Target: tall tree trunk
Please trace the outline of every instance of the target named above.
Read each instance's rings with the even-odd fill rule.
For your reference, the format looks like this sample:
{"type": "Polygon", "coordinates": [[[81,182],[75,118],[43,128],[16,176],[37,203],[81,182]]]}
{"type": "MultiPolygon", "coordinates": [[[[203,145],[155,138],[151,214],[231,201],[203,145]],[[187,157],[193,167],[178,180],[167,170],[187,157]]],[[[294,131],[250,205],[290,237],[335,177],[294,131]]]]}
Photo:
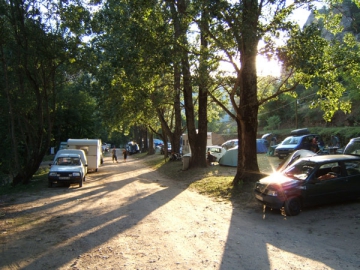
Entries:
{"type": "Polygon", "coordinates": [[[191,77],[188,50],[187,32],[189,24],[186,20],[188,10],[187,1],[183,0],[179,0],[176,5],[177,9],[175,7],[175,1],[171,1],[170,5],[174,22],[175,36],[182,46],[180,48],[181,67],[183,78],[183,87],[185,111],[186,118],[187,130],[191,152],[190,167],[202,167],[206,166],[206,160],[205,156],[207,132],[207,96],[206,87],[201,89],[199,96],[200,101],[199,102],[199,132],[196,131],[195,116],[195,112],[193,100],[192,78],[191,77]]]}
{"type": "Polygon", "coordinates": [[[245,182],[258,180],[259,170],[257,159],[256,139],[258,122],[257,121],[258,112],[257,87],[257,81],[256,60],[259,37],[257,32],[258,16],[258,1],[254,0],[244,0],[244,10],[242,13],[242,33],[238,48],[241,53],[240,61],[241,67],[238,77],[238,81],[240,92],[240,102],[237,111],[237,120],[238,130],[239,148],[237,172],[233,182],[234,186],[238,184],[240,180],[245,182]]]}
{"type": "Polygon", "coordinates": [[[198,132],[196,140],[197,152],[198,156],[197,157],[199,166],[206,166],[206,157],[207,131],[207,126],[208,90],[209,83],[208,82],[209,75],[208,64],[208,37],[207,35],[209,31],[208,27],[208,13],[205,6],[202,11],[201,17],[200,30],[201,34],[200,41],[201,46],[200,51],[199,77],[199,99],[198,132]]]}

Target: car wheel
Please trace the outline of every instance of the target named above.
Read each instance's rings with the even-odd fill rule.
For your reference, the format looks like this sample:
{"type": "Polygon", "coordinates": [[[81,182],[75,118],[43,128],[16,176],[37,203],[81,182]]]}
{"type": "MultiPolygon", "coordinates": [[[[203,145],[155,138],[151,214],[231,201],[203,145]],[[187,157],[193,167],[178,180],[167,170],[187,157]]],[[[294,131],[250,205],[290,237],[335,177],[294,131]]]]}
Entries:
{"type": "Polygon", "coordinates": [[[84,175],[83,182],[87,181],[86,180],[86,177],[84,175]]]}
{"type": "Polygon", "coordinates": [[[52,181],[48,181],[48,187],[50,187],[51,189],[52,185],[52,181]]]}
{"type": "Polygon", "coordinates": [[[300,213],[301,209],[301,203],[299,198],[295,197],[294,197],[285,201],[285,211],[286,215],[293,216],[298,215],[300,213]]]}
{"type": "Polygon", "coordinates": [[[79,183],[79,187],[82,187],[83,183],[83,179],[81,179],[79,183]]]}

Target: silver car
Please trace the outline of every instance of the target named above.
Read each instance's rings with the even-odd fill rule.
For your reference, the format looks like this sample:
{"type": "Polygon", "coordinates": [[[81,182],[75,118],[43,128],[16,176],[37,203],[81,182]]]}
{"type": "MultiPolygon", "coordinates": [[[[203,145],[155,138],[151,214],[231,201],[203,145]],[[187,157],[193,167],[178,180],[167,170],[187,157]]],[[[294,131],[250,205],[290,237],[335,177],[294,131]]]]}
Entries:
{"type": "Polygon", "coordinates": [[[80,155],[76,154],[60,154],[56,159],[53,164],[49,165],[51,166],[50,170],[48,174],[48,179],[49,187],[52,187],[53,183],[64,183],[68,184],[75,183],[79,184],[79,187],[82,187],[83,181],[85,181],[85,167],[88,165],[84,165],[81,160],[80,155]]]}

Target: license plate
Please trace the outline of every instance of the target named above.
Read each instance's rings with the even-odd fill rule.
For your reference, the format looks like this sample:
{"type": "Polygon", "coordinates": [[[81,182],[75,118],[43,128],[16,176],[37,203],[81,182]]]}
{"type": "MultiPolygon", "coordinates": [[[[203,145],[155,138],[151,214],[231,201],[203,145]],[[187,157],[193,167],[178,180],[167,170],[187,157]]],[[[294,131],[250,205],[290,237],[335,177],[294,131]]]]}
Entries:
{"type": "Polygon", "coordinates": [[[59,177],[59,180],[69,180],[71,178],[69,177],[59,177]]]}
{"type": "Polygon", "coordinates": [[[256,194],[255,193],[255,197],[259,200],[263,201],[263,199],[260,195],[256,194]]]}

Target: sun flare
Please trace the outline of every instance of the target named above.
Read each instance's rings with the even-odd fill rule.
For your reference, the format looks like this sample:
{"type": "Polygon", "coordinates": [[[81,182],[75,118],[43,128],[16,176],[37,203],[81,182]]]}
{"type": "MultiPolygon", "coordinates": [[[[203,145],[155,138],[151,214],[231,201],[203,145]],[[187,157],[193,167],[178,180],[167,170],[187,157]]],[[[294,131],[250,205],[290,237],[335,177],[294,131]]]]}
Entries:
{"type": "Polygon", "coordinates": [[[270,76],[279,77],[281,73],[281,64],[278,62],[274,60],[269,60],[262,56],[257,56],[256,64],[257,66],[257,75],[260,76],[270,76]]]}

